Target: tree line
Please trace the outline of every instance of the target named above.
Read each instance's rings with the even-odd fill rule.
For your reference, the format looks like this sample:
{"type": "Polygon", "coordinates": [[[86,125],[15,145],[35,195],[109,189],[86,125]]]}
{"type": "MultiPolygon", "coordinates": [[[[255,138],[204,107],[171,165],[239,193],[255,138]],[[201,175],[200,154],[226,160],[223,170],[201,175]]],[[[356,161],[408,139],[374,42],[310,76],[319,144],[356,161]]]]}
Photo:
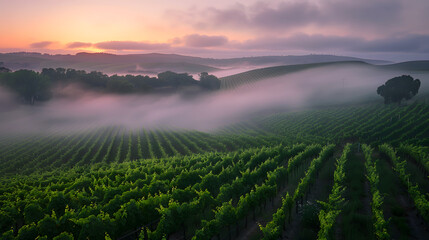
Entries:
{"type": "Polygon", "coordinates": [[[164,92],[170,93],[179,91],[189,88],[193,88],[203,91],[210,91],[220,89],[220,81],[216,76],[203,72],[199,74],[199,81],[194,79],[193,76],[186,73],[177,73],[169,71],[163,72],[154,77],[139,75],[127,75],[123,76],[115,75],[109,76],[101,72],[94,71],[88,72],[81,70],[58,68],[43,68],[41,72],[37,72],[30,70],[19,70],[13,72],[7,69],[0,70],[0,84],[16,93],[25,103],[33,104],[37,101],[45,101],[51,99],[54,86],[70,84],[77,84],[89,90],[110,93],[124,94],[133,93],[164,92]]]}

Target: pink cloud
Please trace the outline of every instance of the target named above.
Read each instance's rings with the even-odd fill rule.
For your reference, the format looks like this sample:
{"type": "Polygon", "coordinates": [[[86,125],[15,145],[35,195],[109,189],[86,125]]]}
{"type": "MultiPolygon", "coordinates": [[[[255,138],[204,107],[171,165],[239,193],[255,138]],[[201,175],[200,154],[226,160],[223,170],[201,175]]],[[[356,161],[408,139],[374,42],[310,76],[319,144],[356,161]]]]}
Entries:
{"type": "Polygon", "coordinates": [[[81,48],[90,47],[94,44],[90,43],[82,42],[73,42],[68,44],[67,43],[67,48],[72,48],[70,49],[77,48],[81,48]]]}
{"type": "Polygon", "coordinates": [[[125,41],[106,41],[108,42],[103,42],[95,43],[94,45],[96,48],[108,50],[161,50],[170,48],[170,44],[164,43],[149,43],[145,42],[125,41]]]}
{"type": "Polygon", "coordinates": [[[189,47],[215,47],[224,45],[228,43],[228,39],[224,36],[210,36],[206,35],[192,34],[193,35],[188,35],[184,37],[184,41],[186,46],[189,47]]]}
{"type": "Polygon", "coordinates": [[[49,41],[40,41],[42,42],[37,42],[30,44],[30,47],[33,48],[46,48],[55,42],[49,41]]]}

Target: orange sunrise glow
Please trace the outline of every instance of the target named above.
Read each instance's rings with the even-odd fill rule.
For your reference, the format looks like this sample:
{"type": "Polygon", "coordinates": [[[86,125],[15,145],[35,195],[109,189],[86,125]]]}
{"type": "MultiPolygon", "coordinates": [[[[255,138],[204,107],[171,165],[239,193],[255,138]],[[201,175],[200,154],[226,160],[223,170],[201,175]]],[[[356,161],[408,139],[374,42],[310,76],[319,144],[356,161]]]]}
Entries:
{"type": "MultiPolygon", "coordinates": [[[[189,54],[194,55],[207,55],[208,51],[217,51],[216,56],[247,55],[305,53],[352,53],[356,51],[347,44],[354,41],[358,44],[365,45],[385,41],[393,36],[401,41],[412,41],[403,37],[405,28],[409,33],[423,36],[429,32],[422,19],[428,17],[415,6],[406,6],[396,1],[388,7],[383,7],[382,3],[390,1],[382,0],[379,4],[361,3],[343,3],[337,0],[315,1],[259,1],[255,0],[243,2],[219,1],[214,5],[209,1],[194,1],[190,0],[178,1],[143,1],[133,0],[121,1],[61,1],[45,0],[39,1],[17,0],[15,1],[3,1],[0,10],[0,23],[1,29],[0,52],[21,51],[37,51],[51,53],[74,53],[83,51],[94,52],[108,52],[120,54],[156,52],[189,54]],[[306,47],[300,38],[304,38],[311,42],[321,42],[320,38],[337,40],[339,44],[306,47]],[[191,35],[198,35],[202,38],[191,43],[186,38],[191,35]],[[125,42],[121,46],[108,46],[107,42],[125,42]],[[221,42],[215,42],[218,36],[226,40],[221,42]],[[412,12],[413,17],[403,17],[412,12]],[[133,46],[127,47],[126,42],[133,46]],[[384,8],[386,12],[379,13],[384,8]]],[[[378,50],[366,50],[369,55],[383,55],[390,51],[378,50]]]]}

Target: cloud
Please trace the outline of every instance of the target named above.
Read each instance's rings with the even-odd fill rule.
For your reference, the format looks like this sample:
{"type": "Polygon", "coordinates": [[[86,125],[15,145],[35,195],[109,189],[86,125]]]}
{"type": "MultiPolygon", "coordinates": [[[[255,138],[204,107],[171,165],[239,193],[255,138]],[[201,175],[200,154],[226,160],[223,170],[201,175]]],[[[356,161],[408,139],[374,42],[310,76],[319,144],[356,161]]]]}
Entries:
{"type": "Polygon", "coordinates": [[[208,35],[194,34],[172,38],[166,43],[152,43],[128,41],[115,41],[94,43],[74,42],[67,45],[68,48],[76,48],[93,46],[105,50],[143,52],[150,50],[156,51],[162,53],[169,53],[199,55],[223,57],[227,56],[231,57],[242,56],[253,52],[258,55],[262,55],[295,54],[321,53],[338,54],[363,53],[385,53],[418,54],[429,54],[429,34],[398,34],[388,35],[373,39],[367,39],[362,37],[298,33],[287,37],[280,37],[273,34],[241,41],[237,41],[229,40],[226,36],[218,35],[208,35]]]}
{"type": "Polygon", "coordinates": [[[365,41],[362,45],[358,45],[353,48],[355,51],[378,52],[406,52],[425,53],[429,53],[429,35],[401,35],[399,36],[393,36],[388,38],[380,39],[369,41],[365,41]]]}
{"type": "Polygon", "coordinates": [[[170,44],[164,43],[148,43],[144,42],[126,41],[108,41],[106,42],[102,42],[96,43],[92,46],[94,46],[99,49],[110,50],[159,50],[166,49],[170,48],[170,44]]]}
{"type": "Polygon", "coordinates": [[[183,42],[182,38],[176,37],[174,38],[169,40],[168,42],[175,45],[183,43],[183,42]]]}
{"type": "Polygon", "coordinates": [[[224,36],[210,36],[206,35],[192,34],[193,35],[188,35],[184,37],[184,40],[185,46],[190,47],[215,47],[224,45],[228,43],[228,39],[224,36]]]}
{"type": "Polygon", "coordinates": [[[42,42],[37,42],[30,44],[30,47],[33,48],[46,48],[55,42],[49,41],[40,41],[42,42]]]}
{"type": "MultiPolygon", "coordinates": [[[[211,28],[216,28],[224,26],[231,27],[241,27],[249,25],[249,20],[247,15],[246,6],[241,4],[237,3],[235,5],[229,8],[225,9],[210,8],[203,10],[204,16],[200,21],[195,24],[197,27],[204,28],[208,27],[211,28]]],[[[190,14],[193,15],[195,14],[190,14]]],[[[194,19],[196,18],[191,18],[194,19]]]]}
{"type": "Polygon", "coordinates": [[[94,44],[89,43],[77,42],[69,43],[66,47],[71,48],[87,47],[92,46],[98,48],[97,49],[123,51],[121,50],[130,51],[136,51],[155,50],[159,51],[168,50],[176,50],[184,47],[189,48],[206,48],[223,46],[229,43],[228,38],[224,36],[214,36],[195,34],[191,34],[183,37],[176,37],[171,39],[166,43],[153,43],[130,41],[111,41],[94,43],[94,44]],[[173,49],[172,45],[176,46],[173,49]]]}
{"type": "Polygon", "coordinates": [[[67,43],[67,48],[72,48],[70,49],[79,48],[83,48],[90,47],[94,44],[90,43],[82,42],[72,42],[68,44],[67,43]]]}
{"type": "MultiPolygon", "coordinates": [[[[336,32],[348,33],[358,37],[362,33],[378,36],[400,32],[415,31],[415,27],[418,21],[414,19],[429,20],[427,11],[429,5],[428,1],[416,0],[411,4],[404,0],[359,0],[327,0],[321,1],[302,0],[298,1],[259,1],[253,4],[235,4],[228,7],[210,7],[185,11],[176,10],[176,14],[171,14],[172,10],[169,11],[169,16],[172,21],[177,22],[187,23],[199,30],[223,30],[228,29],[240,32],[264,33],[269,32],[281,35],[289,34],[297,30],[307,27],[319,33],[336,30],[336,32]],[[421,7],[415,7],[414,4],[421,7]]],[[[429,33],[427,28],[422,27],[420,22],[419,33],[429,33]]]]}
{"type": "Polygon", "coordinates": [[[386,31],[386,27],[391,27],[400,26],[401,16],[404,9],[409,3],[409,1],[403,0],[379,0],[375,1],[371,0],[362,0],[358,1],[348,0],[347,1],[341,0],[329,0],[324,11],[330,24],[339,24],[347,26],[364,26],[379,29],[379,27],[384,27],[383,31],[386,31]]]}
{"type": "Polygon", "coordinates": [[[253,39],[245,41],[236,45],[236,47],[244,49],[274,50],[286,50],[291,49],[308,50],[312,51],[317,50],[340,49],[344,49],[349,48],[359,43],[362,39],[359,39],[348,37],[331,36],[319,35],[296,34],[290,37],[281,38],[277,37],[266,37],[253,39]]]}
{"type": "Polygon", "coordinates": [[[248,40],[240,43],[236,43],[234,47],[239,49],[258,50],[292,50],[323,51],[338,50],[354,52],[414,52],[416,53],[429,52],[429,35],[406,35],[390,36],[371,40],[355,37],[320,35],[297,34],[290,37],[283,38],[267,37],[248,40]]]}
{"type": "Polygon", "coordinates": [[[250,26],[253,26],[263,28],[273,28],[277,29],[297,27],[309,24],[319,23],[325,21],[323,12],[320,7],[312,3],[303,1],[297,2],[280,2],[277,6],[273,7],[270,6],[261,2],[257,3],[250,11],[250,15],[252,16],[249,21],[250,26]]]}

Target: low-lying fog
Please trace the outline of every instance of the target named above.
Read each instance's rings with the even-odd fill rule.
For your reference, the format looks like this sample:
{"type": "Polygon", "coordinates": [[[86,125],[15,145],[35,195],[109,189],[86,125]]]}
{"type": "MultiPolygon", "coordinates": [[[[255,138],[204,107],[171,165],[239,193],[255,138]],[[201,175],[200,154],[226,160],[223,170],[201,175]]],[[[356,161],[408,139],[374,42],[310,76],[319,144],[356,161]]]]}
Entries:
{"type": "MultiPolygon", "coordinates": [[[[257,65],[259,66],[251,65],[238,65],[240,66],[236,66],[229,68],[222,68],[211,73],[212,74],[213,74],[219,78],[229,76],[256,69],[267,67],[272,67],[272,65],[257,65]]],[[[195,73],[194,76],[195,78],[195,73]]]]}
{"type": "Polygon", "coordinates": [[[99,94],[87,91],[71,86],[59,90],[64,97],[56,97],[45,103],[32,106],[17,104],[13,102],[13,95],[4,90],[0,90],[0,134],[15,133],[81,130],[96,127],[119,125],[129,128],[183,128],[210,131],[234,122],[247,119],[259,112],[266,112],[272,109],[290,109],[307,108],[325,105],[334,105],[374,100],[382,103],[383,99],[376,94],[376,88],[390,78],[404,74],[410,74],[415,78],[419,78],[422,82],[419,94],[423,92],[429,92],[429,73],[418,74],[403,72],[383,71],[365,67],[342,67],[328,66],[289,74],[279,77],[259,81],[230,90],[221,90],[211,93],[206,93],[195,96],[187,96],[183,94],[166,95],[115,95],[99,94]]]}

